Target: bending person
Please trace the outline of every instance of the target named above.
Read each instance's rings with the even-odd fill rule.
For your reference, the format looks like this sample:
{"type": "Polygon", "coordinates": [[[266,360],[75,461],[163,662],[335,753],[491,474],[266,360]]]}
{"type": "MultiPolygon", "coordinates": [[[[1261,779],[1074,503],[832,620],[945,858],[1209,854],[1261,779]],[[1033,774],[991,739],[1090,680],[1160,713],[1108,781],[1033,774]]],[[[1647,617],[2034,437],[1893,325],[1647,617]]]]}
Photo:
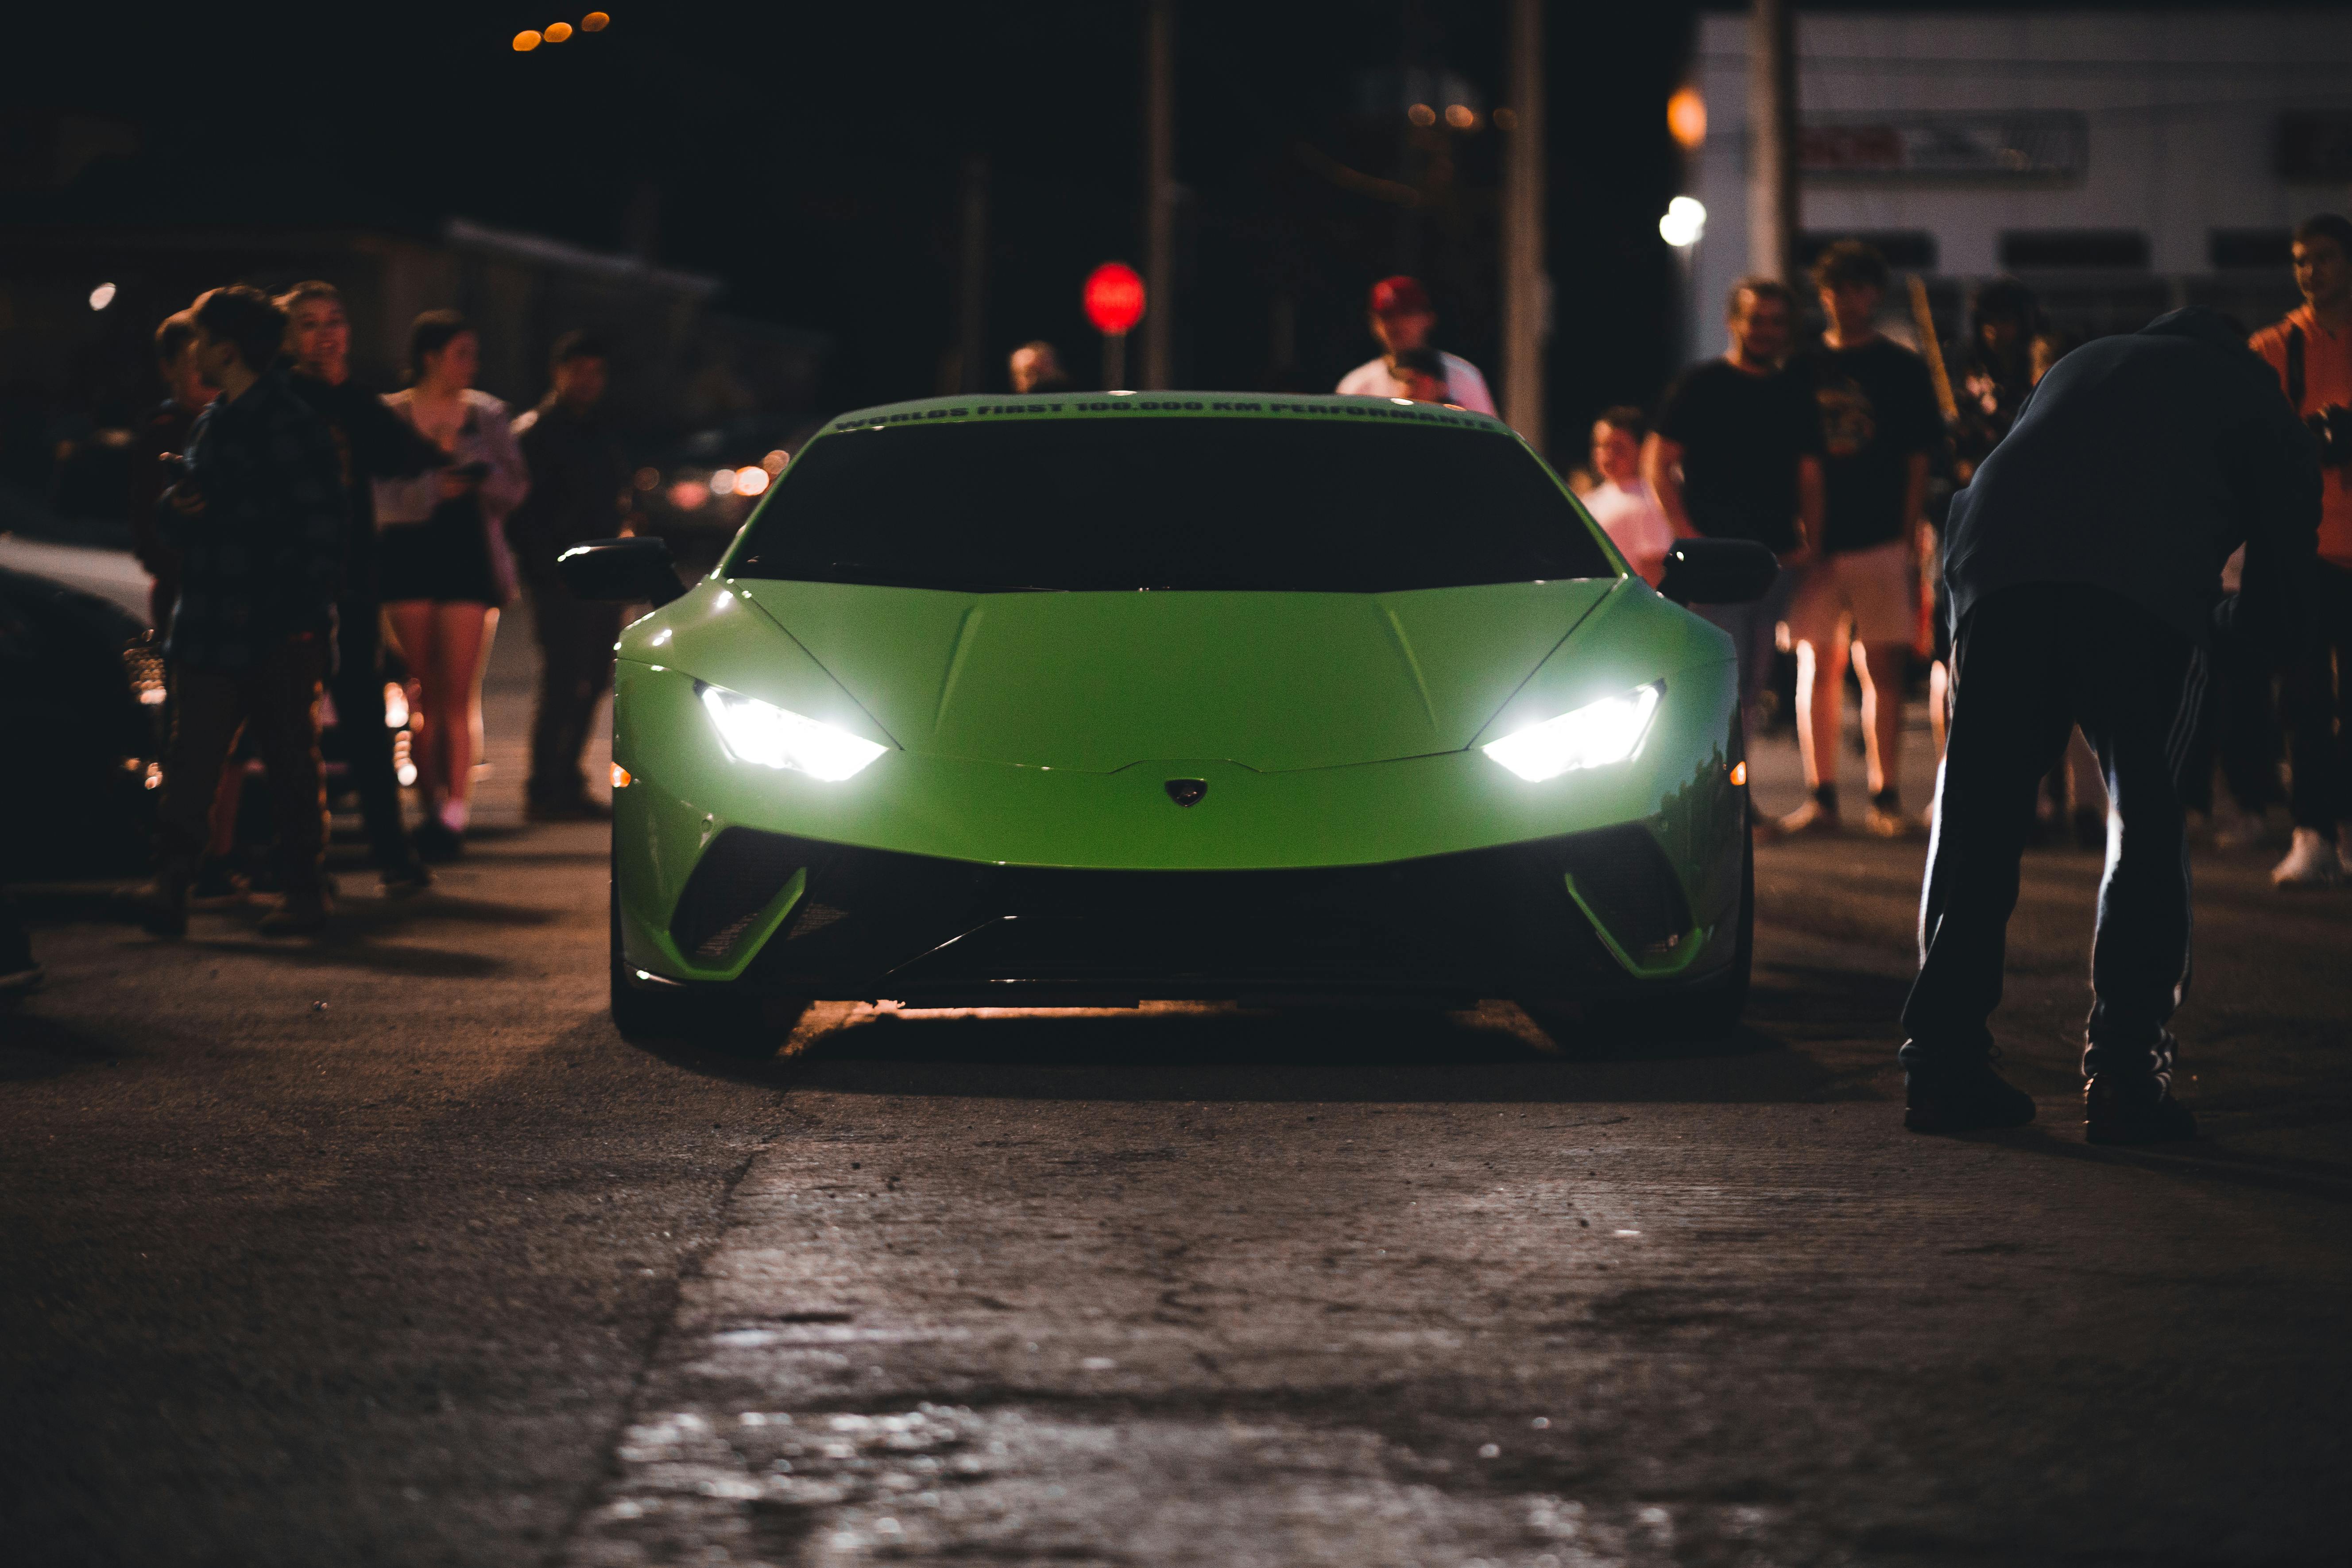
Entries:
{"type": "Polygon", "coordinates": [[[2048,373],[1953,507],[1945,545],[1954,620],[1954,706],[1921,910],[1922,967],[1904,1010],[1906,1126],[1926,1132],[2023,1124],[2035,1115],[2032,1100],[1996,1074],[1989,1021],[2001,996],[2006,925],[2018,898],[2021,856],[2033,821],[2035,790],[2078,724],[2095,748],[2116,819],[2099,898],[2084,1068],[2086,1135],[2095,1142],[2133,1142],[2194,1136],[2194,1116],[2169,1093],[2177,1043],[2168,1028],[2189,973],[2190,898],[2179,773],[2193,752],[2207,646],[2216,624],[2299,636],[2320,513],[2316,450],[2264,367],[2219,313],[2190,308],[2074,351],[2048,373]],[[2220,569],[2242,541],[2249,550],[2242,595],[2221,601],[2220,569]]]}

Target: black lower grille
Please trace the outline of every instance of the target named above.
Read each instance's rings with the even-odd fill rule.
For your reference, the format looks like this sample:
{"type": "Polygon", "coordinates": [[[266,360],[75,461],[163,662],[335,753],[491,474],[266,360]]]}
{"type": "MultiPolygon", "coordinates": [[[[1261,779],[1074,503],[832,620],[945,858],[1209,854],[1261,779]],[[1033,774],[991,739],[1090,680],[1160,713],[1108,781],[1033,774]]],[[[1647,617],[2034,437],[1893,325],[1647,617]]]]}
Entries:
{"type": "Polygon", "coordinates": [[[724,958],[806,860],[799,840],[735,826],[723,831],[709,846],[689,878],[673,914],[670,931],[678,950],[697,961],[711,963],[724,958]]]}
{"type": "Polygon", "coordinates": [[[1629,952],[1682,934],[1687,907],[1677,877],[1643,828],[1635,827],[1358,868],[1214,872],[1076,870],[997,867],[866,850],[730,828],[713,847],[707,863],[727,850],[730,866],[705,891],[698,867],[672,931],[724,942],[731,921],[757,914],[795,869],[806,868],[808,883],[792,917],[754,959],[744,979],[771,988],[831,996],[964,997],[1012,989],[1152,996],[1377,990],[1501,996],[1603,986],[1627,979],[1567,889],[1568,874],[1629,952]]]}
{"type": "Polygon", "coordinates": [[[1625,951],[1638,959],[1654,960],[1667,955],[1692,929],[1692,913],[1680,880],[1654,837],[1639,825],[1627,824],[1558,840],[1564,864],[1589,908],[1625,951]]]}

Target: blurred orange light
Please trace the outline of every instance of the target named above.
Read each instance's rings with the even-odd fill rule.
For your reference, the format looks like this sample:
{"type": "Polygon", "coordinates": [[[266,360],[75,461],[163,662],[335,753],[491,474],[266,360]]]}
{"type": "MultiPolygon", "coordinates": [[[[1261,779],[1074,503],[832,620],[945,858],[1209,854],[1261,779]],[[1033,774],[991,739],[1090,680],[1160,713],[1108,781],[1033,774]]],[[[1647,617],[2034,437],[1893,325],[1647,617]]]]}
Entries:
{"type": "Polygon", "coordinates": [[[634,479],[635,489],[641,491],[650,491],[658,487],[661,476],[656,468],[646,467],[636,470],[634,479]]]}
{"type": "Polygon", "coordinates": [[[789,451],[779,449],[770,452],[761,461],[761,467],[771,476],[779,475],[790,460],[789,451]]]}
{"type": "Polygon", "coordinates": [[[583,16],[580,25],[581,30],[593,33],[604,30],[610,23],[610,16],[601,11],[593,11],[583,16]]]}
{"type": "Polygon", "coordinates": [[[1496,127],[1501,131],[1509,132],[1517,129],[1517,118],[1516,111],[1507,107],[1499,107],[1494,110],[1492,118],[1496,127]]]}
{"type": "Polygon", "coordinates": [[[1706,108],[1703,96],[1696,87],[1685,85],[1671,95],[1667,107],[1667,126],[1674,139],[1686,151],[1696,151],[1704,142],[1707,126],[1706,108]]]}
{"type": "Polygon", "coordinates": [[[1475,117],[1474,111],[1465,105],[1456,103],[1446,108],[1444,117],[1449,126],[1458,130],[1470,128],[1474,124],[1475,117]]]}
{"type": "Polygon", "coordinates": [[[541,43],[541,35],[538,31],[527,29],[517,34],[512,40],[512,47],[517,52],[529,52],[536,48],[541,43]]]}
{"type": "Polygon", "coordinates": [[[615,789],[627,788],[633,781],[633,777],[626,769],[615,762],[610,765],[610,777],[611,786],[615,789]]]}
{"type": "Polygon", "coordinates": [[[770,476],[763,467],[751,466],[740,468],[735,475],[735,494],[750,498],[762,493],[770,482],[770,476]]]}
{"type": "Polygon", "coordinates": [[[560,43],[568,39],[572,34],[573,30],[570,24],[559,21],[548,26],[544,31],[544,40],[549,43],[560,43]]]}
{"type": "Polygon", "coordinates": [[[702,483],[691,480],[680,480],[671,486],[667,493],[670,504],[680,510],[692,510],[699,509],[710,499],[710,489],[702,483]]]}
{"type": "Polygon", "coordinates": [[[1734,764],[1729,773],[1729,782],[1735,787],[1744,787],[1748,781],[1747,763],[1743,760],[1734,764]]]}
{"type": "Polygon", "coordinates": [[[1408,108],[1408,117],[1414,125],[1428,126],[1434,123],[1436,117],[1435,111],[1429,105],[1423,103],[1414,103],[1408,108]]]}

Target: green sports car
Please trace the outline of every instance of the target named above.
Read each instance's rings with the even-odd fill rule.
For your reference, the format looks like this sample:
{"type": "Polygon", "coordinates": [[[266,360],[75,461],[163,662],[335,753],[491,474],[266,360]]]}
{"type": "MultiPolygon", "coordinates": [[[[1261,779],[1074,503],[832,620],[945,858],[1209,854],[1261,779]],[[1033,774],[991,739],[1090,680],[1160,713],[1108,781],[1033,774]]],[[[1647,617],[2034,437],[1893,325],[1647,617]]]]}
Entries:
{"type": "Polygon", "coordinates": [[[1757,546],[1693,541],[1673,557],[1663,595],[1635,577],[1546,464],[1501,422],[1450,409],[1363,397],[1111,394],[925,400],[835,419],[792,460],[709,578],[682,588],[658,540],[599,541],[565,553],[564,578],[583,597],[654,602],[616,644],[612,904],[612,1009],[625,1034],[772,1034],[813,999],[895,999],[908,1005],[1108,1005],[1150,998],[1301,999],[1352,995],[1456,1006],[1483,996],[1585,1005],[1681,1030],[1728,1028],[1745,998],[1751,921],[1745,773],[1730,639],[1675,601],[1751,598],[1776,570],[1757,546]]]}

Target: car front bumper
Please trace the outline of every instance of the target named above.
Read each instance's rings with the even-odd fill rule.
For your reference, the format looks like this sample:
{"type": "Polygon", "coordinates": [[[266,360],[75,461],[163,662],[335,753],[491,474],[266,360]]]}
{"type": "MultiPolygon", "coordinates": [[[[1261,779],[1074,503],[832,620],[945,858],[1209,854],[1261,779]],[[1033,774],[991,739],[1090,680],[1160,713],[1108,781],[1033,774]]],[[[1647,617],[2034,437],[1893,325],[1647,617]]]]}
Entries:
{"type": "Polygon", "coordinates": [[[1675,675],[1643,752],[1629,763],[1528,785],[1474,751],[1299,773],[1264,773],[1223,761],[1160,761],[1097,774],[894,752],[837,784],[734,763],[719,748],[685,675],[624,663],[616,702],[615,757],[633,777],[615,796],[614,858],[624,966],[643,984],[733,986],[778,994],[957,1004],[1365,994],[1426,996],[1612,994],[1676,987],[1709,977],[1732,960],[1745,833],[1745,795],[1728,777],[1738,749],[1728,665],[1675,675]],[[1175,777],[1207,781],[1198,805],[1177,806],[1163,787],[1175,777]]]}

